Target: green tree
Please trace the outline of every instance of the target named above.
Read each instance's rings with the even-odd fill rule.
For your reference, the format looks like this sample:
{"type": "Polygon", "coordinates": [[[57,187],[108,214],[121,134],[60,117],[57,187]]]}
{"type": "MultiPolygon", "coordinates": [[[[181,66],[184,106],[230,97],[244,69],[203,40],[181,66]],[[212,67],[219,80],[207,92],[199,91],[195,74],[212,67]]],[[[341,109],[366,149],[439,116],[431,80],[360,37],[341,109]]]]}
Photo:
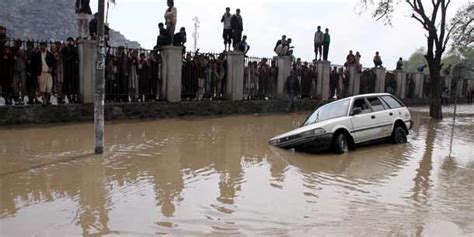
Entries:
{"type": "Polygon", "coordinates": [[[451,51],[453,51],[464,56],[472,55],[474,46],[474,2],[468,2],[465,6],[458,10],[451,22],[452,32],[452,45],[451,51]],[[462,55],[466,53],[468,55],[462,55]]]}
{"type": "MultiPolygon", "coordinates": [[[[426,49],[422,47],[421,47],[417,49],[416,49],[405,63],[405,67],[404,67],[407,72],[417,72],[417,69],[418,65],[423,64],[427,64],[427,62],[425,56],[424,57],[426,49]]],[[[428,73],[428,69],[426,67],[424,73],[428,73]]]]}
{"type": "MultiPolygon", "coordinates": [[[[378,20],[385,20],[389,25],[396,8],[401,4],[406,4],[412,11],[411,17],[423,27],[426,38],[427,47],[424,56],[428,64],[431,81],[431,91],[430,116],[435,119],[442,119],[441,92],[441,79],[442,59],[444,54],[452,32],[458,27],[461,21],[454,20],[448,29],[449,21],[447,18],[447,12],[452,0],[406,0],[402,1],[398,0],[360,0],[362,5],[366,7],[370,5],[375,5],[375,10],[372,16],[378,20]]],[[[460,32],[464,31],[461,27],[460,32]]]]}

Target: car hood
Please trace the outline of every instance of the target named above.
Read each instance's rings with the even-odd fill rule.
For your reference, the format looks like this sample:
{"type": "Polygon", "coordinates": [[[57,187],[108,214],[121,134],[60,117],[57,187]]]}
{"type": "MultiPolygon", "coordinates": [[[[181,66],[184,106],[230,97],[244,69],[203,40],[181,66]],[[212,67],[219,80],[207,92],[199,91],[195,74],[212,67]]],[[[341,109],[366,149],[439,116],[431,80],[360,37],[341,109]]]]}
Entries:
{"type": "MultiPolygon", "coordinates": [[[[342,118],[337,118],[323,121],[305,126],[304,127],[300,127],[283,134],[277,136],[269,140],[271,140],[280,139],[286,137],[296,135],[301,133],[307,131],[313,130],[319,128],[323,128],[327,125],[331,123],[334,123],[344,119],[346,119],[346,117],[340,117],[342,118]]],[[[331,131],[327,131],[325,132],[329,132],[331,131]]]]}

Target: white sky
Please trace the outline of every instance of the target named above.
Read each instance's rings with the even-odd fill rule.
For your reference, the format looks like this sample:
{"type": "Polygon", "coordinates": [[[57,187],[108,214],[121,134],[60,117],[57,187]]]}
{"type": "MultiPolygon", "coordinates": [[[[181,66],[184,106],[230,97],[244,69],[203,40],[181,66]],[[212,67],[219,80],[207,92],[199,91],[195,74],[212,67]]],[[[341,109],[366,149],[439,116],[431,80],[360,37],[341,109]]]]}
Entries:
{"type": "MultiPolygon", "coordinates": [[[[295,56],[309,61],[314,58],[313,47],[313,38],[317,25],[330,29],[331,41],[329,60],[336,64],[342,64],[349,50],[359,51],[362,55],[362,63],[366,66],[372,66],[372,59],[375,51],[379,51],[386,67],[393,69],[399,57],[408,58],[415,49],[426,44],[423,30],[420,24],[410,17],[411,11],[402,0],[391,26],[386,26],[371,17],[372,10],[359,14],[358,5],[358,0],[175,0],[175,5],[178,10],[178,29],[183,26],[187,28],[188,38],[187,49],[193,49],[192,33],[194,29],[193,18],[197,16],[201,22],[199,31],[200,35],[198,46],[201,52],[221,52],[223,48],[221,17],[228,5],[234,14],[236,8],[240,8],[244,23],[244,34],[248,36],[248,42],[252,48],[248,55],[263,57],[273,57],[273,48],[277,40],[284,34],[293,39],[293,44],[295,48],[295,56]]],[[[164,22],[164,13],[166,9],[166,0],[116,0],[117,5],[111,5],[109,15],[109,23],[113,29],[118,30],[129,39],[138,41],[144,48],[151,48],[155,45],[158,32],[157,26],[158,22],[164,22]]],[[[466,4],[469,0],[452,0],[448,15],[452,16],[461,5],[466,4]]],[[[97,10],[97,0],[91,0],[91,6],[93,10],[97,10]]]]}

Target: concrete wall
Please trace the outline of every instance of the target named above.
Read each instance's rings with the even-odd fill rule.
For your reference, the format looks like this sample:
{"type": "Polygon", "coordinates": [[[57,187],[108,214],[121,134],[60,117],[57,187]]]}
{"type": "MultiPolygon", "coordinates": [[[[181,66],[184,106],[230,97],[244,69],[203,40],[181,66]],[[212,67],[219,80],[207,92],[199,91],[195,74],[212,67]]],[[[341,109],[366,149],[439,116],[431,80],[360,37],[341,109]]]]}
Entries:
{"type": "Polygon", "coordinates": [[[275,57],[274,59],[278,60],[277,61],[278,72],[277,91],[277,97],[282,99],[287,98],[287,94],[284,90],[284,86],[287,79],[290,75],[291,69],[292,69],[291,58],[287,56],[282,56],[284,57],[275,57]]]}
{"type": "Polygon", "coordinates": [[[330,79],[331,65],[329,61],[318,61],[316,65],[317,69],[318,87],[318,94],[321,96],[320,99],[329,99],[332,93],[330,91],[330,79]]]}
{"type": "Polygon", "coordinates": [[[414,75],[415,89],[415,93],[414,97],[418,99],[424,98],[423,97],[423,93],[424,85],[423,86],[424,80],[424,74],[422,73],[415,73],[414,75]]]}
{"type": "Polygon", "coordinates": [[[349,80],[349,96],[358,95],[360,91],[360,79],[361,75],[357,69],[357,67],[355,66],[349,66],[348,65],[347,70],[349,70],[350,77],[349,80]]]}
{"type": "Polygon", "coordinates": [[[407,73],[403,71],[396,71],[393,73],[395,73],[397,85],[395,92],[395,94],[398,98],[403,99],[407,98],[406,97],[406,91],[407,77],[407,73]]]}
{"type": "Polygon", "coordinates": [[[97,50],[97,42],[93,40],[78,40],[79,62],[79,77],[80,81],[79,86],[79,100],[83,103],[87,104],[90,103],[94,103],[95,80],[96,76],[97,50]]]}
{"type": "Polygon", "coordinates": [[[386,73],[386,69],[382,67],[376,67],[375,70],[376,78],[375,93],[384,93],[385,91],[385,85],[386,73]]]}
{"type": "Polygon", "coordinates": [[[168,102],[176,103],[181,101],[182,83],[182,72],[183,56],[182,52],[183,48],[179,46],[163,46],[161,52],[163,61],[162,62],[162,68],[163,88],[165,93],[165,97],[168,102]]]}
{"type": "Polygon", "coordinates": [[[244,73],[244,68],[245,58],[243,52],[227,52],[227,75],[226,84],[225,99],[233,101],[239,101],[243,100],[244,94],[243,96],[244,73]]]}
{"type": "MultiPolygon", "coordinates": [[[[220,115],[243,114],[268,113],[286,113],[288,104],[288,100],[276,100],[264,101],[260,101],[185,101],[178,103],[159,102],[145,103],[105,104],[105,120],[144,119],[157,119],[190,116],[201,116],[220,115]]],[[[94,108],[93,104],[69,104],[67,105],[49,106],[45,107],[40,105],[24,106],[0,106],[0,125],[57,123],[89,121],[92,124],[94,116],[94,108]]],[[[319,102],[311,99],[297,102],[296,106],[298,111],[312,111],[319,102]]]]}

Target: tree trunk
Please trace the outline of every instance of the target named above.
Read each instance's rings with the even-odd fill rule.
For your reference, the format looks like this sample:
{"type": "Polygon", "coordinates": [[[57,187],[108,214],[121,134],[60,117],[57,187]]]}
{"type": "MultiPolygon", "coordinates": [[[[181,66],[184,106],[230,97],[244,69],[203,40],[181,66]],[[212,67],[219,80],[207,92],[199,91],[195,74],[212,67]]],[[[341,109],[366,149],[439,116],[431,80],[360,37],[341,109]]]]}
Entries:
{"type": "Polygon", "coordinates": [[[440,60],[436,59],[428,63],[430,68],[431,90],[430,116],[431,118],[435,119],[439,119],[439,120],[443,118],[442,113],[441,92],[441,75],[440,77],[441,65],[440,60]]]}

